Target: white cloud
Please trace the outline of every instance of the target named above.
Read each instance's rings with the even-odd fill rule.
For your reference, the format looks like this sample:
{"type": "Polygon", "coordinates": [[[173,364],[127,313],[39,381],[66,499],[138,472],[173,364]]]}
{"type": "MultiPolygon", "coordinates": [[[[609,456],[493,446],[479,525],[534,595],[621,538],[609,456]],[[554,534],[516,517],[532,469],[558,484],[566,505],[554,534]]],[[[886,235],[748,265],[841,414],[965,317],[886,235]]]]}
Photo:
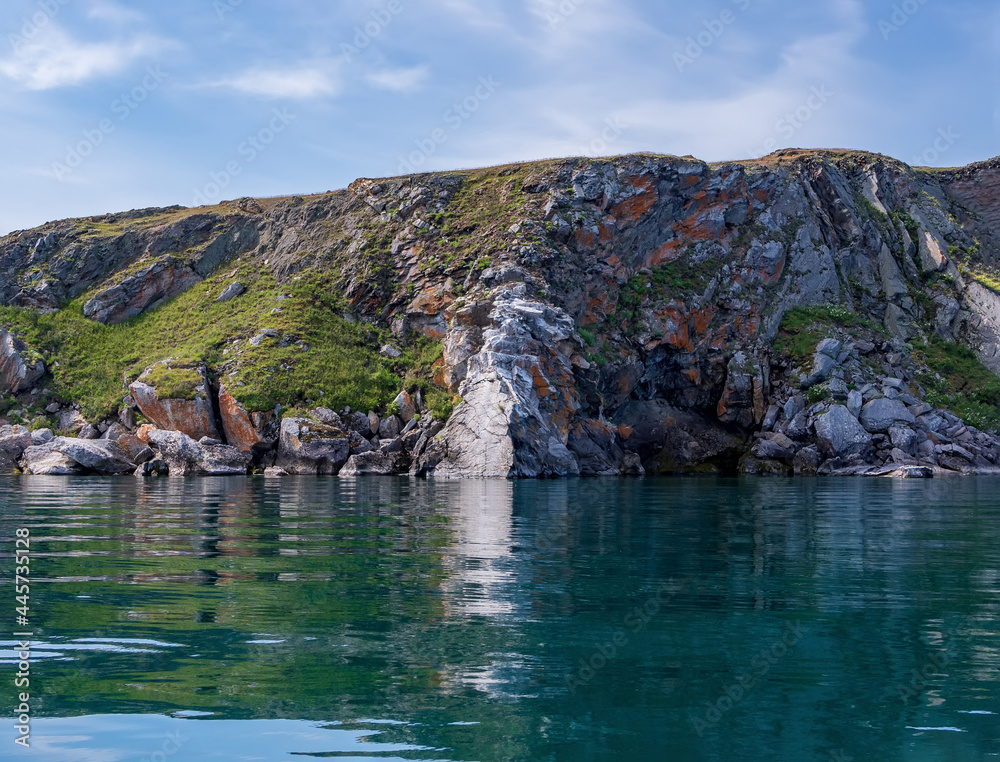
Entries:
{"type": "Polygon", "coordinates": [[[337,64],[333,62],[291,68],[272,69],[262,68],[250,69],[232,78],[216,82],[214,86],[227,87],[243,93],[270,98],[283,98],[306,99],[337,95],[342,89],[337,64]]]}
{"type": "Polygon", "coordinates": [[[426,66],[409,68],[395,69],[388,69],[366,75],[365,80],[376,88],[398,92],[411,92],[417,90],[427,78],[429,72],[426,66]]]}
{"type": "Polygon", "coordinates": [[[119,73],[137,59],[151,55],[173,46],[172,42],[149,36],[139,36],[129,41],[86,43],[75,40],[54,25],[37,39],[23,42],[16,46],[13,55],[0,61],[0,74],[29,90],[46,90],[65,86],[78,85],[95,78],[119,73]]]}

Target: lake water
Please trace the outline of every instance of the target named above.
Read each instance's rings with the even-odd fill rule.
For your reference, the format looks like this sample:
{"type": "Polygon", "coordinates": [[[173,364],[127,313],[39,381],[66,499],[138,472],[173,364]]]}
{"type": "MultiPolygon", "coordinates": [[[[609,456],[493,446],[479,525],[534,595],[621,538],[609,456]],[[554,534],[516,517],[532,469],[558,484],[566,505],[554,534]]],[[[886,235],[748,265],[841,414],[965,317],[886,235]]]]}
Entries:
{"type": "Polygon", "coordinates": [[[2,576],[0,716],[14,716],[13,534],[21,526],[31,531],[31,749],[14,745],[13,719],[0,723],[0,759],[63,762],[250,760],[771,760],[802,762],[984,760],[1000,757],[1000,480],[661,480],[544,482],[296,479],[131,480],[29,477],[0,480],[2,576]]]}

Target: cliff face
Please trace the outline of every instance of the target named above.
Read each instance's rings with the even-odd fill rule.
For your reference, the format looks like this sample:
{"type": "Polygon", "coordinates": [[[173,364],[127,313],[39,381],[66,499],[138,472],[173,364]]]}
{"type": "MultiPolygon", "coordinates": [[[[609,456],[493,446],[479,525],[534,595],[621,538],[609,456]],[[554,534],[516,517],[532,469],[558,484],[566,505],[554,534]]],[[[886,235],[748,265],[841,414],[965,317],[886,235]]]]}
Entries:
{"type": "Polygon", "coordinates": [[[257,465],[293,460],[282,418],[326,433],[317,440],[340,454],[319,472],[387,472],[466,476],[546,476],[707,471],[845,472],[904,465],[983,471],[1000,460],[1000,448],[987,431],[1000,424],[1000,364],[1000,299],[992,273],[1000,263],[1000,165],[996,161],[953,171],[915,170],[885,157],[855,152],[784,151],[756,162],[711,166],[693,159],[642,155],[614,159],[553,161],[476,171],[355,182],[345,191],[304,198],[238,201],[198,211],[173,208],[62,222],[0,240],[0,326],[46,358],[48,374],[16,399],[5,406],[26,422],[43,407],[54,417],[74,404],[105,430],[116,412],[128,429],[136,410],[161,428],[215,434],[208,446],[252,448],[257,465]],[[108,383],[84,383],[81,368],[101,352],[108,383]],[[198,409],[191,427],[165,410],[183,410],[198,409]],[[416,400],[408,419],[398,408],[416,400]]]}

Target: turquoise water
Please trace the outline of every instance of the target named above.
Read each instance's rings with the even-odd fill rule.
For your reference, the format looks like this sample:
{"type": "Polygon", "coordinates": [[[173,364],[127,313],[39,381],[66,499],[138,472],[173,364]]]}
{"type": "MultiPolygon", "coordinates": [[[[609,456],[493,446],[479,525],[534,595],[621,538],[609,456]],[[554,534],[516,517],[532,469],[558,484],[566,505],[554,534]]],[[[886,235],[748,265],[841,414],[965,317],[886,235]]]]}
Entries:
{"type": "Polygon", "coordinates": [[[14,745],[13,719],[0,723],[0,759],[64,762],[351,759],[418,760],[785,760],[798,762],[864,760],[986,760],[1000,757],[1000,479],[970,479],[921,482],[829,480],[661,480],[536,482],[297,479],[114,480],[30,477],[0,481],[0,580],[7,610],[0,606],[0,717],[15,714],[13,534],[21,526],[31,531],[31,749],[14,745]]]}

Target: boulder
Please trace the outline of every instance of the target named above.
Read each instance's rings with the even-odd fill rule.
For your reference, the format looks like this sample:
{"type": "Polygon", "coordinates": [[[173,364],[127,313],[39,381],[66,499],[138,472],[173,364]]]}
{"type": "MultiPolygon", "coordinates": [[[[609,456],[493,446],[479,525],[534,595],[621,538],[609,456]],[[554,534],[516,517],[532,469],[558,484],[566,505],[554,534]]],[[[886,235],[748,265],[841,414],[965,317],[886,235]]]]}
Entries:
{"type": "Polygon", "coordinates": [[[411,462],[410,456],[401,449],[394,452],[382,450],[353,455],[350,458],[340,471],[340,477],[351,477],[373,475],[396,475],[405,473],[409,470],[411,462]]]}
{"type": "Polygon", "coordinates": [[[155,429],[148,433],[150,441],[160,452],[163,459],[167,462],[171,476],[196,475],[209,475],[213,476],[246,474],[251,462],[251,457],[248,453],[226,445],[203,445],[180,431],[166,431],[155,429]]]}
{"type": "Polygon", "coordinates": [[[827,412],[817,417],[815,424],[816,437],[819,452],[828,458],[841,458],[862,453],[871,445],[872,437],[846,407],[836,404],[827,412]]]}
{"type": "Polygon", "coordinates": [[[290,417],[281,421],[277,465],[290,474],[309,475],[337,474],[350,457],[350,434],[342,429],[323,424],[309,419],[290,417]]]}
{"type": "Polygon", "coordinates": [[[575,424],[571,430],[567,445],[570,451],[577,457],[581,476],[617,476],[625,474],[640,475],[644,473],[641,463],[635,455],[624,452],[617,442],[617,432],[608,424],[592,419],[586,419],[575,424]]]}
{"type": "Polygon", "coordinates": [[[84,468],[72,458],[55,449],[55,440],[46,444],[28,447],[23,453],[21,460],[21,467],[26,473],[34,475],[72,475],[84,473],[84,468]]]}
{"type": "Polygon", "coordinates": [[[853,390],[848,393],[847,405],[848,409],[855,418],[859,417],[864,404],[863,396],[858,390],[853,390]]]}
{"type": "Polygon", "coordinates": [[[414,417],[417,412],[412,398],[410,394],[404,390],[399,393],[393,402],[398,408],[398,416],[404,424],[409,423],[414,417]]]}
{"type": "Polygon", "coordinates": [[[276,466],[272,466],[265,469],[264,476],[269,478],[273,477],[277,477],[288,476],[288,472],[281,468],[276,466]]]}
{"type": "Polygon", "coordinates": [[[206,436],[215,439],[221,439],[221,433],[217,427],[210,394],[210,383],[205,365],[178,363],[168,360],[147,368],[137,381],[129,387],[138,407],[144,415],[160,429],[180,432],[196,440],[206,436]],[[155,384],[166,377],[176,387],[183,389],[184,398],[162,398],[155,384]]]}
{"type": "Polygon", "coordinates": [[[53,440],[50,444],[53,448],[76,462],[87,471],[105,474],[118,474],[133,473],[136,465],[129,457],[128,453],[116,443],[106,440],[88,440],[60,437],[53,440]]]}
{"type": "Polygon", "coordinates": [[[116,324],[140,314],[150,308],[180,293],[201,280],[200,276],[187,264],[171,256],[165,256],[127,277],[119,283],[104,289],[84,304],[83,311],[85,316],[103,324],[116,324]]]}
{"type": "Polygon", "coordinates": [[[11,471],[26,449],[36,444],[31,433],[23,426],[8,426],[0,426],[0,473],[11,471]]]}
{"type": "Polygon", "coordinates": [[[169,474],[169,467],[166,461],[160,458],[155,458],[148,461],[141,463],[136,469],[134,473],[135,477],[152,477],[165,476],[169,474]]]}
{"type": "Polygon", "coordinates": [[[914,424],[916,420],[903,403],[897,400],[891,400],[887,398],[880,398],[871,401],[863,407],[859,419],[864,428],[870,433],[888,433],[891,427],[897,424],[914,424]]]}
{"type": "Polygon", "coordinates": [[[822,457],[816,446],[808,446],[798,451],[794,456],[792,466],[795,475],[814,475],[818,470],[822,462],[822,457]]]}
{"type": "Polygon", "coordinates": [[[77,410],[73,409],[63,410],[59,415],[58,422],[59,431],[75,435],[88,425],[87,422],[77,410]]]}
{"type": "Polygon", "coordinates": [[[246,290],[242,283],[238,282],[234,282],[227,286],[220,294],[216,301],[221,303],[229,301],[243,294],[246,290]]]}
{"type": "Polygon", "coordinates": [[[919,435],[912,429],[906,426],[892,425],[888,433],[893,446],[894,447],[908,454],[913,454],[923,435],[919,435]]]}
{"type": "Polygon", "coordinates": [[[745,429],[750,429],[761,422],[766,411],[765,406],[766,385],[764,375],[760,365],[756,363],[744,352],[737,352],[729,362],[726,384],[717,407],[717,416],[721,422],[735,424],[745,429]]]}
{"type": "Polygon", "coordinates": [[[41,359],[34,355],[22,341],[5,329],[0,326],[0,393],[18,393],[29,390],[41,379],[45,372],[45,367],[41,359]]]}
{"type": "Polygon", "coordinates": [[[48,427],[31,432],[32,444],[35,445],[41,445],[52,441],[55,437],[54,433],[48,427]]]}
{"type": "Polygon", "coordinates": [[[219,413],[223,432],[229,445],[245,451],[253,449],[255,445],[265,442],[269,445],[273,444],[274,436],[268,437],[271,419],[273,414],[269,412],[251,414],[236,400],[225,386],[221,386],[219,392],[219,413]]]}
{"type": "Polygon", "coordinates": [[[392,415],[383,419],[380,423],[378,434],[380,439],[393,439],[400,435],[403,425],[399,417],[392,415]]]}

